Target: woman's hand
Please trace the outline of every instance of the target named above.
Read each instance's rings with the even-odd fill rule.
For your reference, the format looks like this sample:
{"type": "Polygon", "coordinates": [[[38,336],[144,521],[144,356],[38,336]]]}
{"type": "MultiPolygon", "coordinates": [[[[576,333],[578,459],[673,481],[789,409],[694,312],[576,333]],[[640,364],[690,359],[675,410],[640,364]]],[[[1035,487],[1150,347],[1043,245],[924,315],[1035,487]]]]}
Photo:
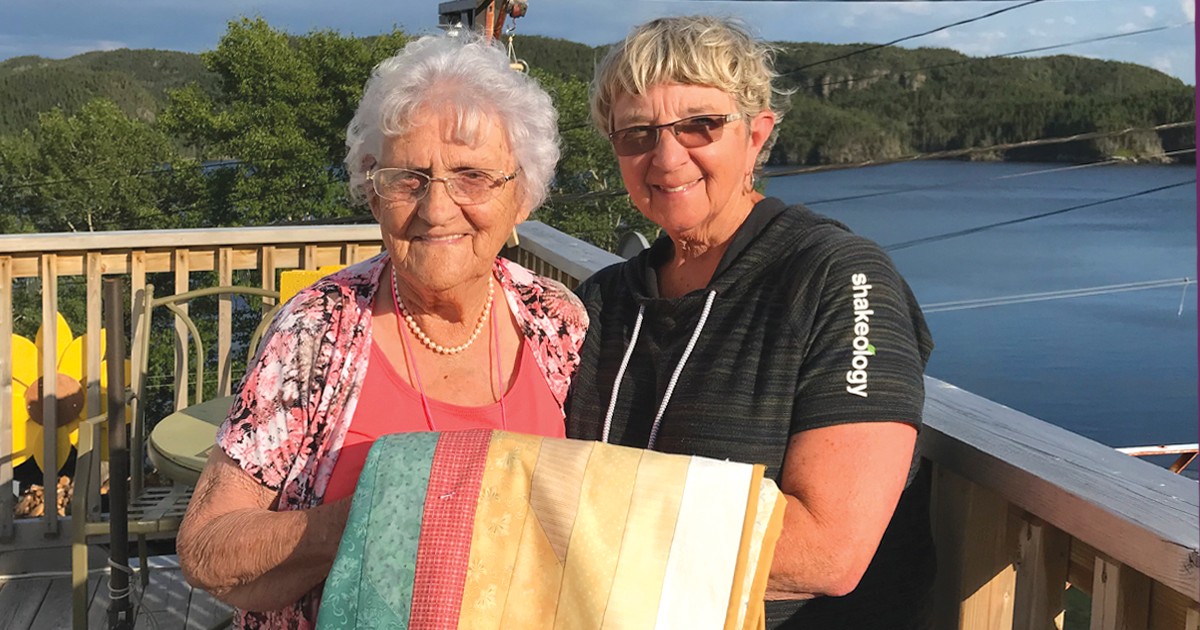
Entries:
{"type": "Polygon", "coordinates": [[[278,493],[261,485],[219,448],[214,448],[198,482],[177,537],[177,551],[184,576],[189,583],[240,609],[254,611],[276,610],[291,604],[322,582],[328,575],[348,516],[350,498],[307,510],[278,512],[270,510],[278,493]]]}
{"type": "Polygon", "coordinates": [[[765,599],[806,599],[816,596],[843,596],[854,590],[874,556],[904,488],[911,463],[917,432],[911,424],[898,422],[866,422],[832,426],[800,432],[791,438],[784,462],[780,487],[787,501],[783,530],[776,547],[765,599]]]}

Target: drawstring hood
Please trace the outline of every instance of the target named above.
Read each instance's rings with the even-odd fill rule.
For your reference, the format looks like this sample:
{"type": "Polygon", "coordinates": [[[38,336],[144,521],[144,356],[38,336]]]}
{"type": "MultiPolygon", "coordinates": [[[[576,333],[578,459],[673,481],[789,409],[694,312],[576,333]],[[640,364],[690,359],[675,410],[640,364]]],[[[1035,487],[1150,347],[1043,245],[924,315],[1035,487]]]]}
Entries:
{"type": "MultiPolygon", "coordinates": [[[[699,320],[679,361],[670,378],[652,425],[646,449],[652,451],[662,419],[679,378],[704,328],[717,294],[715,290],[709,290],[699,320]]],[[[630,340],[617,373],[609,403],[605,416],[601,441],[608,443],[615,406],[619,396],[620,386],[638,339],[645,314],[645,304],[640,304],[630,340]]]]}
{"type": "MultiPolygon", "coordinates": [[[[666,234],[655,241],[652,246],[615,270],[637,304],[636,314],[623,356],[619,364],[606,409],[597,438],[606,443],[613,439],[612,426],[615,421],[620,433],[630,420],[621,417],[617,410],[623,381],[629,374],[640,374],[639,365],[629,366],[640,337],[647,336],[655,343],[642,344],[643,351],[651,354],[646,360],[666,368],[671,360],[660,352],[664,325],[672,329],[667,338],[681,340],[684,328],[674,329],[681,316],[690,319],[699,310],[691,336],[669,376],[664,371],[659,373],[667,384],[660,401],[656,390],[652,401],[643,387],[632,387],[638,410],[648,410],[650,405],[657,404],[657,410],[649,431],[645,448],[651,449],[656,445],[663,418],[684,370],[710,318],[721,319],[712,313],[717,295],[736,301],[748,280],[758,277],[776,261],[776,253],[760,254],[752,248],[753,243],[785,212],[786,206],[778,199],[768,198],[759,202],[734,235],[706,287],[676,298],[664,298],[658,291],[658,269],[673,256],[674,244],[666,234]],[[701,308],[701,292],[705,300],[701,308]]],[[[788,230],[789,239],[803,238],[804,230],[788,230]]],[[[604,408],[602,398],[596,401],[596,421],[600,420],[599,411],[604,408]]],[[[616,442],[627,442],[630,436],[620,435],[616,442]]],[[[627,386],[626,397],[631,395],[627,386]]]]}

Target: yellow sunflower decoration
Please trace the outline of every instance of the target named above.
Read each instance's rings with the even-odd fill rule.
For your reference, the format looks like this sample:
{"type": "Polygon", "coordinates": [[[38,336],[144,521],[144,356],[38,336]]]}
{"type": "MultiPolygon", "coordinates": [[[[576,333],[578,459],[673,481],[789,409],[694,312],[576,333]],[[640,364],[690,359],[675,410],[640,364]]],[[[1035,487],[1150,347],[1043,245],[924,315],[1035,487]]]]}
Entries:
{"type": "MultiPolygon", "coordinates": [[[[17,466],[32,458],[44,471],[43,424],[43,367],[42,363],[43,331],[39,328],[34,342],[17,335],[12,336],[13,395],[12,400],[13,435],[13,465],[17,466]]],[[[56,385],[57,453],[56,471],[64,465],[72,447],[77,445],[79,423],[87,417],[86,402],[86,389],[89,378],[86,365],[87,335],[75,338],[63,315],[57,314],[56,367],[55,381],[56,385]]],[[[103,414],[107,408],[107,386],[106,363],[102,358],[100,366],[101,408],[103,414]]],[[[106,432],[102,431],[101,453],[107,453],[106,432]]],[[[125,379],[128,384],[131,362],[125,360],[125,379]]],[[[103,358],[106,345],[102,330],[100,351],[103,358]]]]}

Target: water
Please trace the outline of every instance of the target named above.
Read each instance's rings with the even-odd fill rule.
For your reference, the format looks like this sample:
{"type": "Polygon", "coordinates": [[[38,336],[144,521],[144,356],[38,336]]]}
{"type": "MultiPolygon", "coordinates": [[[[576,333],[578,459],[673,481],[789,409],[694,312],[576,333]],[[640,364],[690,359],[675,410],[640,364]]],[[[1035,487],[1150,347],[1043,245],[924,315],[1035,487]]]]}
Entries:
{"type": "MultiPolygon", "coordinates": [[[[1197,285],[1132,292],[927,314],[936,347],[926,373],[1111,446],[1195,442],[1197,438],[1197,285]]],[[[1190,184],[1143,196],[892,252],[892,258],[923,304],[1196,276],[1196,188],[1190,184]]],[[[1042,164],[925,162],[770,179],[766,191],[787,201],[809,203],[814,210],[842,221],[859,233],[885,245],[1094,202],[1193,179],[1194,167],[1121,165],[1012,177],[1019,174],[1061,167],[1042,164]],[[847,196],[933,186],[937,188],[842,201],[822,201],[847,196]]]]}

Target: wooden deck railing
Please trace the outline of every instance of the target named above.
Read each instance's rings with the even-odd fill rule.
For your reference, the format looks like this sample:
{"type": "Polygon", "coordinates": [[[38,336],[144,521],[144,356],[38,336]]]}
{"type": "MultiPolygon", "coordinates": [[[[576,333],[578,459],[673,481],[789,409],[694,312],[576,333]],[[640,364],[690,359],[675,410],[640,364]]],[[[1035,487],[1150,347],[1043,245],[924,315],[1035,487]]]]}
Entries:
{"type": "MultiPolygon", "coordinates": [[[[936,627],[976,630],[1062,628],[1065,586],[1070,584],[1091,595],[1091,629],[1200,630],[1200,499],[1196,482],[930,377],[921,441],[934,470],[933,520],[938,556],[936,627]]],[[[11,368],[9,364],[13,283],[22,278],[41,278],[43,329],[53,331],[59,278],[70,277],[87,285],[88,374],[99,374],[100,277],[113,274],[128,275],[135,294],[150,273],[171,273],[176,293],[189,289],[197,272],[215,272],[216,283],[231,284],[236,270],[251,270],[249,283],[274,289],[278,270],[360,261],[379,251],[379,234],[376,226],[351,226],[13,236],[0,236],[0,484],[11,484],[11,368]]],[[[521,246],[508,254],[529,268],[571,284],[619,258],[532,221],[521,226],[521,246]]],[[[12,493],[0,492],[0,567],[5,551],[56,544],[64,528],[53,513],[38,521],[12,521],[12,493]]],[[[99,410],[99,382],[86,383],[88,415],[99,410]]],[[[52,369],[54,357],[42,356],[43,365],[52,369]]],[[[44,346],[54,348],[52,331],[44,346]]]]}
{"type": "Polygon", "coordinates": [[[939,562],[937,627],[1029,629],[1061,627],[1064,582],[1092,595],[1091,629],[1195,629],[1200,627],[1200,503],[1197,482],[935,379],[927,378],[923,447],[935,467],[933,517],[939,562]]]}
{"type": "MultiPolygon", "coordinates": [[[[13,296],[16,283],[32,278],[40,281],[43,374],[56,374],[57,319],[61,281],[81,283],[86,286],[84,332],[87,337],[84,374],[89,375],[84,387],[86,418],[100,413],[100,374],[101,277],[115,275],[128,277],[133,302],[147,283],[148,274],[170,274],[166,287],[160,279],[159,294],[179,293],[195,287],[197,274],[211,272],[206,279],[209,284],[233,285],[236,272],[250,271],[250,278],[239,277],[240,283],[276,290],[280,271],[292,268],[314,269],[322,265],[355,263],[381,251],[378,226],[361,225],[114,232],[59,234],[0,235],[0,488],[12,487],[13,399],[11,352],[14,311],[13,296]]],[[[47,508],[40,526],[30,520],[14,521],[13,492],[0,492],[0,568],[5,551],[65,544],[66,540],[51,489],[45,496],[47,508]]],[[[44,460],[54,462],[58,436],[53,429],[66,421],[56,417],[56,379],[45,379],[43,392],[44,460]]],[[[220,303],[219,354],[223,364],[230,350],[229,301],[220,303]]],[[[177,357],[176,367],[185,386],[176,392],[177,405],[187,390],[187,356],[177,357]]],[[[43,473],[44,488],[56,488],[57,472],[49,469],[43,473]]],[[[227,393],[230,387],[229,370],[220,370],[219,393],[227,393]]],[[[143,324],[135,314],[129,330],[143,324]]]]}

